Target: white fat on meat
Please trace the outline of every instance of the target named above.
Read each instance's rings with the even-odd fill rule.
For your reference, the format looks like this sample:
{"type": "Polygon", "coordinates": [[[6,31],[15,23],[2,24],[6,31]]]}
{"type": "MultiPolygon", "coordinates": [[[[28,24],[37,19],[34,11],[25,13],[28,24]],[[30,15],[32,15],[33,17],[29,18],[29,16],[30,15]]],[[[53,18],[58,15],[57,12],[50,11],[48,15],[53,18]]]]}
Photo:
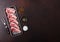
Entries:
{"type": "Polygon", "coordinates": [[[10,18],[9,17],[9,22],[12,22],[17,24],[18,26],[18,21],[16,19],[10,18]]]}
{"type": "Polygon", "coordinates": [[[9,13],[8,18],[12,18],[17,19],[17,18],[14,14],[10,14],[9,13]]]}
{"type": "Polygon", "coordinates": [[[12,22],[10,22],[10,26],[13,27],[17,28],[18,30],[19,28],[20,27],[16,24],[12,22]]]}
{"type": "Polygon", "coordinates": [[[6,13],[9,14],[15,14],[15,11],[17,11],[13,8],[6,8],[6,13]]]}
{"type": "Polygon", "coordinates": [[[21,33],[21,30],[14,28],[16,27],[11,27],[11,30],[14,34],[21,33]]]}

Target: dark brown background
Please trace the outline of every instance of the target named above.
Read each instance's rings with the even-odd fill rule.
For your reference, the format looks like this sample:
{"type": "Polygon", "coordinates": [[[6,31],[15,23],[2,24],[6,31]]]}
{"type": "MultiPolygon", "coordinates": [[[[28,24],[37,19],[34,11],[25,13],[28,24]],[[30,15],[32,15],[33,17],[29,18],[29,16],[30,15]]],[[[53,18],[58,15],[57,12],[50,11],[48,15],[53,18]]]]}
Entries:
{"type": "Polygon", "coordinates": [[[60,0],[0,0],[0,42],[35,42],[33,41],[40,42],[38,41],[43,42],[59,42],[60,40],[60,0]],[[20,8],[18,7],[24,6],[25,10],[24,14],[28,17],[29,21],[28,20],[29,30],[28,31],[23,33],[23,35],[13,38],[9,36],[9,35],[4,27],[3,23],[1,21],[2,17],[5,17],[4,9],[8,6],[12,6],[10,5],[16,5],[18,10],[20,8]]]}

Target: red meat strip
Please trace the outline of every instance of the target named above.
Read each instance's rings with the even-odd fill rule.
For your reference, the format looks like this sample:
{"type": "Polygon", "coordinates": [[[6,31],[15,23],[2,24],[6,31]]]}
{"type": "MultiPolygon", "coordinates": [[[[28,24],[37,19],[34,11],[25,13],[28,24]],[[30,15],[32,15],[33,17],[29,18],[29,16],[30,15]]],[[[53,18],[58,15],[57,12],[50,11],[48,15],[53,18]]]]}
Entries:
{"type": "Polygon", "coordinates": [[[7,18],[12,18],[17,19],[17,17],[15,15],[11,14],[7,16],[9,17],[7,18]]]}
{"type": "Polygon", "coordinates": [[[6,8],[6,13],[9,14],[15,14],[15,12],[16,10],[12,8],[6,8]]]}
{"type": "Polygon", "coordinates": [[[10,18],[9,17],[9,22],[13,22],[17,24],[18,26],[18,21],[16,19],[10,18]]]}
{"type": "Polygon", "coordinates": [[[20,33],[21,31],[20,30],[15,28],[16,27],[11,27],[11,31],[14,32],[20,33]]]}
{"type": "Polygon", "coordinates": [[[10,26],[12,27],[16,27],[15,28],[19,29],[19,26],[12,22],[10,22],[10,26]]]}

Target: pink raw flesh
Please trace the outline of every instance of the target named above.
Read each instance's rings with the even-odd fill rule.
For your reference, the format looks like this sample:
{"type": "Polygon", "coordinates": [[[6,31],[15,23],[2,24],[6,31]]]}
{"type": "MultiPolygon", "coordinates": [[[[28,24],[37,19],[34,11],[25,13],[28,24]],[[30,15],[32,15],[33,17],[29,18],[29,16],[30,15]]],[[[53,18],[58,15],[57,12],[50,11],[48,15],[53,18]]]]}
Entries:
{"type": "Polygon", "coordinates": [[[17,24],[18,26],[18,21],[16,19],[10,18],[9,17],[9,22],[13,22],[17,24]]]}
{"type": "Polygon", "coordinates": [[[20,33],[21,31],[20,30],[13,27],[11,27],[11,31],[13,32],[17,32],[20,33]]]}
{"type": "Polygon", "coordinates": [[[16,27],[15,28],[19,29],[19,26],[12,22],[10,22],[10,26],[12,27],[16,27]]]}
{"type": "Polygon", "coordinates": [[[21,33],[21,30],[19,28],[17,18],[14,14],[15,14],[16,10],[12,8],[6,8],[7,17],[8,17],[10,23],[11,29],[12,32],[15,33],[21,33]]]}
{"type": "Polygon", "coordinates": [[[8,18],[12,18],[17,19],[17,17],[13,14],[8,14],[8,18]]]}
{"type": "Polygon", "coordinates": [[[6,13],[9,14],[15,14],[15,12],[16,10],[12,8],[6,8],[6,13]]]}

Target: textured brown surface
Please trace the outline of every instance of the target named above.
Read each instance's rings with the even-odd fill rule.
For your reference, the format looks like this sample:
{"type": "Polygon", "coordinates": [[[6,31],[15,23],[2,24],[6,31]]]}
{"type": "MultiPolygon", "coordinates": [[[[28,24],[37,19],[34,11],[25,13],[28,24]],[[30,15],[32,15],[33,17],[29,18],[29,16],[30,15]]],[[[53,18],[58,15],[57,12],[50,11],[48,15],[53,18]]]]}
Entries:
{"type": "Polygon", "coordinates": [[[10,37],[7,33],[7,32],[4,27],[1,21],[0,22],[0,42],[19,42],[17,41],[24,42],[32,42],[36,41],[39,42],[37,41],[44,42],[58,42],[60,39],[60,25],[59,27],[60,23],[60,0],[25,0],[27,1],[23,0],[18,0],[14,2],[12,2],[8,0],[4,1],[5,0],[0,0],[0,21],[4,15],[4,17],[5,17],[4,13],[5,15],[4,10],[4,8],[11,5],[16,5],[18,9],[20,6],[24,6],[25,8],[25,13],[24,13],[27,17],[28,15],[29,21],[28,20],[29,24],[28,22],[29,26],[29,31],[27,32],[23,32],[25,33],[21,36],[14,38],[10,37]],[[15,4],[15,2],[16,2],[16,3],[15,4]],[[28,3],[28,4],[27,5],[27,3],[28,3]]]}

